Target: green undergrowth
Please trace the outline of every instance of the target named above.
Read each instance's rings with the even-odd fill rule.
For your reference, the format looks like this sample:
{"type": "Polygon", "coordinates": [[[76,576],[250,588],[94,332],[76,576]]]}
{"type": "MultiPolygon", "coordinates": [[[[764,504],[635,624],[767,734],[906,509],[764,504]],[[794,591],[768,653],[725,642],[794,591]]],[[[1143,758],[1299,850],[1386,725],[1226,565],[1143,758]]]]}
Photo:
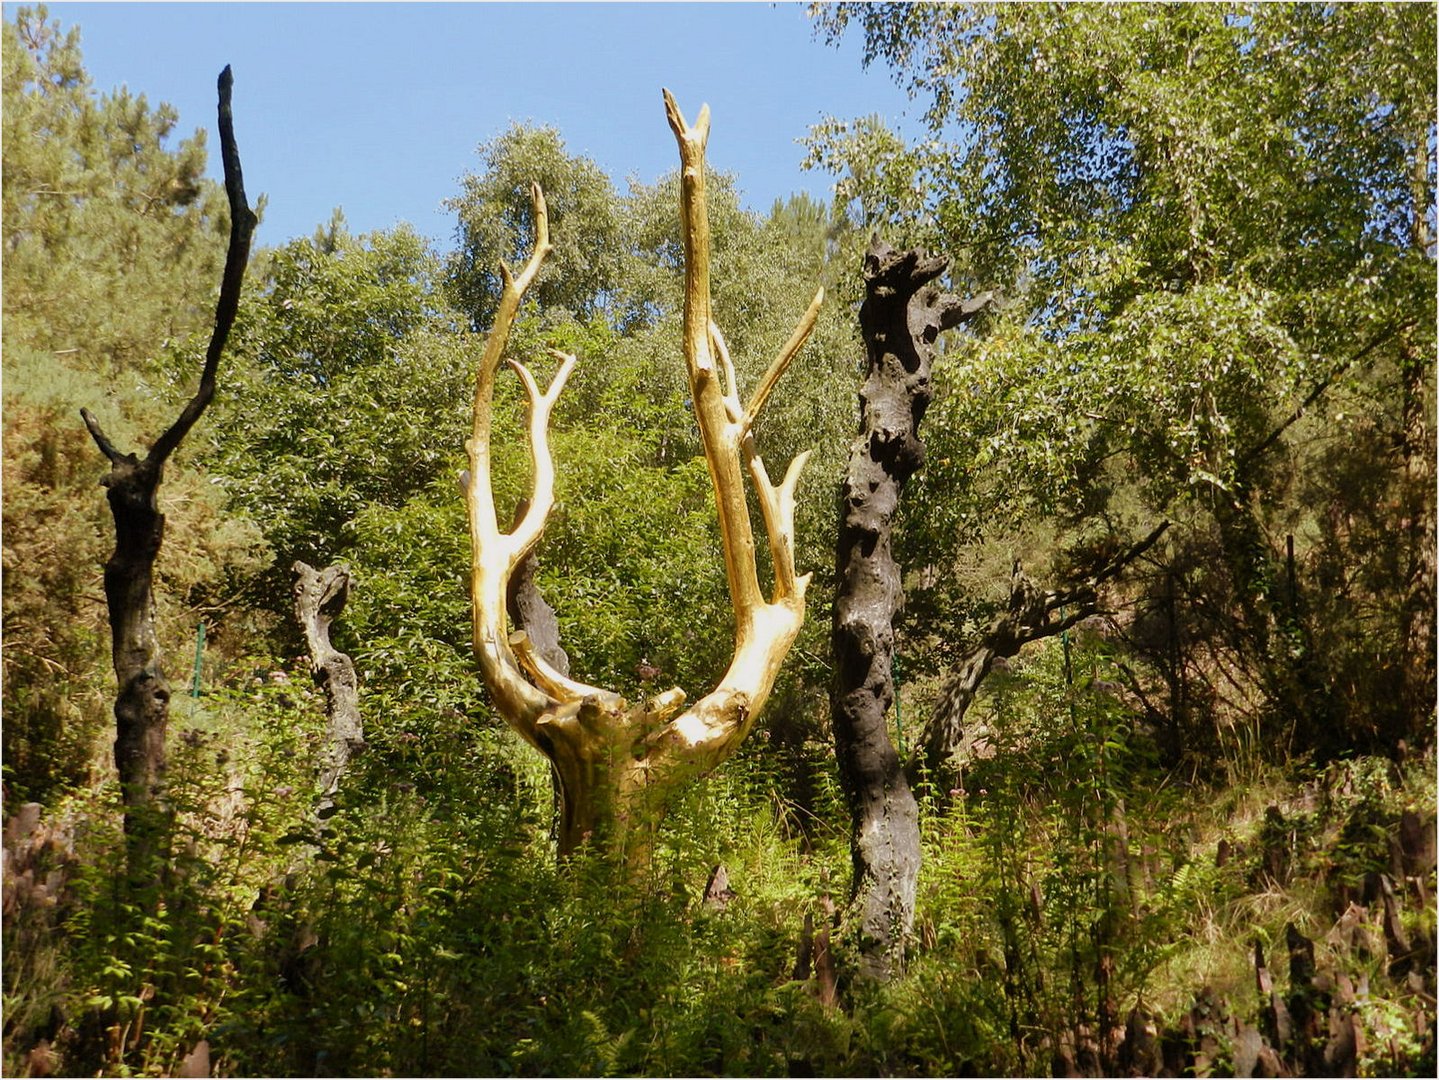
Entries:
{"type": "MultiPolygon", "coordinates": [[[[94,788],[51,808],[12,866],[54,886],[39,899],[6,885],[6,1073],[172,1075],[203,1039],[216,1075],[1046,1075],[1076,1035],[1140,1014],[1159,1031],[1176,1025],[1204,987],[1225,998],[1237,1015],[1256,1012],[1255,944],[1282,983],[1287,926],[1319,942],[1320,964],[1364,984],[1357,1008],[1367,1040],[1360,1071],[1375,1075],[1423,1071],[1433,1035],[1417,1026],[1415,1005],[1433,986],[1389,977],[1374,908],[1364,915],[1369,952],[1330,938],[1345,887],[1357,898],[1370,874],[1389,872],[1396,825],[1405,809],[1433,824],[1432,761],[1345,760],[1322,770],[1266,771],[1241,787],[1183,784],[1154,767],[1126,716],[1086,679],[1066,681],[1053,657],[991,703],[1016,721],[995,726],[992,756],[970,764],[959,787],[927,792],[917,934],[908,971],[885,987],[856,984],[846,911],[849,865],[844,811],[824,745],[778,748],[760,732],[731,764],[687,793],[667,821],[652,865],[638,881],[585,854],[560,865],[553,854],[549,781],[541,760],[507,731],[395,704],[370,718],[371,749],[353,765],[333,815],[316,820],[312,776],[324,733],[318,696],[304,684],[263,678],[176,708],[170,768],[176,823],[168,870],[147,889],[125,892],[114,792],[94,788]],[[443,761],[420,761],[409,730],[445,728],[452,743],[443,761]],[[835,1004],[823,992],[824,937],[839,980],[835,1004]],[[722,863],[729,888],[706,899],[706,885],[722,863]]],[[[1401,911],[1410,938],[1434,940],[1433,902],[1401,911]]]]}

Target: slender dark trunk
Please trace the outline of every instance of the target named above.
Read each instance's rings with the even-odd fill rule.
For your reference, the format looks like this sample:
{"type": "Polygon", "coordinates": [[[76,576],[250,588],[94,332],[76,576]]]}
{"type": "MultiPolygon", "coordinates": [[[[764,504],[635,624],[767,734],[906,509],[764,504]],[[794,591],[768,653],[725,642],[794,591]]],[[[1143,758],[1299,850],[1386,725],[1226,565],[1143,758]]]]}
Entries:
{"type": "Polygon", "coordinates": [[[294,588],[296,617],[304,631],[310,655],[312,678],[325,691],[328,736],[319,783],[318,812],[322,818],[334,804],[334,795],[351,758],[365,750],[363,723],[359,708],[357,675],[350,656],[334,648],[330,638],[330,628],[345,606],[352,580],[349,570],[340,566],[332,566],[318,572],[301,560],[292,565],[296,578],[294,588]]]}
{"type": "Polygon", "coordinates": [[[118,690],[114,708],[116,731],[114,753],[125,809],[125,829],[136,869],[148,864],[163,835],[168,815],[164,800],[165,738],[171,689],[161,669],[155,631],[152,588],[153,564],[163,539],[165,520],[154,498],[162,470],[127,455],[113,462],[111,474],[104,480],[116,530],[116,547],[104,569],[104,585],[112,633],[112,655],[118,690]]]}
{"type": "Polygon", "coordinates": [[[165,520],[156,498],[166,462],[213,398],[219,358],[236,314],[255,218],[246,201],[230,106],[232,78],[227,66],[218,81],[218,122],[231,223],[229,243],[213,331],[197,393],[170,427],[157,439],[144,458],[117,450],[87,409],[80,412],[96,444],[111,464],[111,471],[103,480],[115,525],[116,547],[105,568],[104,583],[112,634],[112,654],[117,681],[115,758],[123,795],[130,877],[138,882],[149,876],[166,837],[169,815],[164,799],[165,743],[170,688],[161,669],[154,619],[153,568],[163,540],[165,520]]]}
{"type": "Polygon", "coordinates": [[[864,260],[866,298],[859,313],[869,370],[860,393],[861,431],[851,450],[843,491],[837,554],[838,589],[834,609],[832,638],[835,661],[832,718],[841,777],[852,815],[853,899],[860,903],[859,942],[863,975],[885,980],[902,964],[906,940],[912,929],[920,853],[918,807],[887,730],[886,715],[893,701],[893,622],[903,605],[901,577],[891,551],[892,522],[903,486],[924,460],[918,428],[932,397],[930,370],[939,333],[975,315],[988,300],[965,302],[930,285],[948,267],[945,257],[927,258],[915,251],[897,252],[876,239],[864,260]]]}

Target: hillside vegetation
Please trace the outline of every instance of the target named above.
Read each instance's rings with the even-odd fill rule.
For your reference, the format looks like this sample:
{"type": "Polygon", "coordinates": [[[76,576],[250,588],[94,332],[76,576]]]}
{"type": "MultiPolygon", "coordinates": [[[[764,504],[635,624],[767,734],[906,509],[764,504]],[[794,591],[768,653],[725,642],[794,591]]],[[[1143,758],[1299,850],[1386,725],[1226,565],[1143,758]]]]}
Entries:
{"type": "MultiPolygon", "coordinates": [[[[454,247],[437,251],[406,226],[357,236],[341,216],[253,256],[213,404],[168,464],[158,498],[168,519],[155,582],[155,632],[170,682],[165,842],[150,875],[137,881],[112,752],[115,685],[101,572],[115,538],[82,406],[124,447],[154,439],[196,390],[231,223],[224,190],[205,178],[206,135],[181,139],[172,109],[90,85],[77,33],[26,7],[4,21],[4,1069],[7,1075],[1435,1075],[1435,12],[1432,5],[913,5],[816,6],[821,36],[853,34],[929,107],[930,138],[909,146],[877,120],[830,120],[808,134],[812,162],[838,178],[832,205],[796,195],[757,215],[740,203],[741,176],[708,176],[715,315],[744,388],[753,387],[822,284],[830,299],[755,429],[768,462],[814,450],[796,506],[796,565],[813,574],[805,623],[751,736],[717,772],[682,789],[643,864],[616,865],[597,844],[558,857],[550,767],[494,711],[471,650],[470,539],[462,490],[477,362],[503,290],[498,264],[523,265],[535,237],[530,184],[544,188],[555,249],[515,321],[509,349],[546,380],[554,348],[581,358],[550,423],[558,499],[533,568],[575,677],[637,699],[671,685],[702,695],[727,667],[732,616],[713,499],[680,354],[684,276],[677,174],[622,188],[546,126],[491,132],[453,198],[454,247]],[[893,520],[906,601],[896,623],[891,738],[919,800],[922,860],[908,960],[890,979],[865,978],[852,891],[851,814],[829,723],[837,509],[866,351],[857,319],[863,252],[874,234],[951,257],[945,289],[995,301],[938,344],[924,460],[893,520]],[[291,592],[296,561],[351,570],[332,641],[355,662],[365,745],[328,792],[329,726],[291,592]],[[1029,581],[1052,591],[1083,583],[1167,522],[1159,537],[1103,580],[1087,616],[999,657],[968,687],[959,674],[1029,581]]],[[[504,524],[529,489],[524,393],[506,374],[495,393],[494,490],[504,524]]],[[[268,120],[247,110],[237,71],[237,137],[268,120]]]]}

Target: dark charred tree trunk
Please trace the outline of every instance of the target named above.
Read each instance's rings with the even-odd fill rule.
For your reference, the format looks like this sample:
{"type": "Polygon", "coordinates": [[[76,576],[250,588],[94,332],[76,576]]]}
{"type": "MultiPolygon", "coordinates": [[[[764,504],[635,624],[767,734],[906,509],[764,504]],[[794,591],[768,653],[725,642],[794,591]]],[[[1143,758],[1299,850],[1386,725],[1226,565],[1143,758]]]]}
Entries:
{"type": "Polygon", "coordinates": [[[949,265],[944,257],[925,258],[917,251],[898,252],[876,239],[863,261],[867,296],[859,313],[869,370],[860,393],[861,432],[852,447],[842,496],[832,637],[835,661],[832,718],[841,777],[852,815],[853,899],[861,904],[859,931],[863,975],[886,980],[903,961],[905,942],[912,929],[920,852],[918,808],[888,733],[886,717],[893,700],[893,620],[903,606],[901,575],[890,550],[892,521],[905,483],[924,461],[918,428],[932,397],[930,370],[939,332],[965,322],[985,306],[987,298],[966,302],[931,285],[949,265]]]}
{"type": "Polygon", "coordinates": [[[304,631],[310,656],[312,678],[325,691],[328,726],[328,737],[319,783],[320,794],[317,809],[321,817],[334,803],[334,795],[351,758],[365,750],[363,723],[359,709],[357,676],[351,657],[333,647],[330,637],[330,626],[343,610],[353,578],[345,567],[333,566],[318,572],[301,560],[292,565],[296,578],[294,588],[296,617],[304,631]]]}
{"type": "MultiPolygon", "coordinates": [[[[509,581],[507,595],[507,612],[515,629],[525,631],[535,652],[560,674],[568,676],[570,672],[568,657],[560,642],[556,612],[539,591],[536,579],[537,567],[536,553],[532,550],[516,566],[509,581]]],[[[519,524],[529,507],[529,500],[521,499],[515,511],[515,526],[519,524]]]]}
{"type": "Polygon", "coordinates": [[[1095,568],[1083,580],[1058,590],[1040,590],[1016,562],[1013,568],[1008,609],[995,618],[965,654],[942,685],[940,696],[907,767],[912,782],[925,770],[934,775],[942,771],[963,737],[963,717],[997,658],[1013,658],[1025,644],[1059,634],[1099,611],[1100,589],[1158,541],[1171,524],[1165,520],[1139,541],[1121,550],[1095,568]]]}
{"type": "Polygon", "coordinates": [[[115,757],[124,800],[129,861],[132,877],[145,874],[160,846],[169,816],[164,803],[165,739],[170,689],[161,667],[154,623],[153,567],[163,540],[165,518],[158,508],[157,495],[165,463],[213,398],[218,362],[235,317],[256,218],[246,200],[231,114],[232,75],[228,66],[219,76],[218,122],[231,225],[228,248],[214,324],[198,391],[171,427],[158,438],[144,458],[118,450],[86,409],[80,413],[96,444],[112,466],[104,480],[115,526],[116,546],[103,575],[112,634],[112,655],[117,680],[115,757]]]}

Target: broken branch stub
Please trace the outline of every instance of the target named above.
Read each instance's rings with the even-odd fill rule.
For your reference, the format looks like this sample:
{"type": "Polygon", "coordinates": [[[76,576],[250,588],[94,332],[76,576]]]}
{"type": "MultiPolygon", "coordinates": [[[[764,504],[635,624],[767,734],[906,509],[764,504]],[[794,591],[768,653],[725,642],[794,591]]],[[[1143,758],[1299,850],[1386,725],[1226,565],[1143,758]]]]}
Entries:
{"type": "Polygon", "coordinates": [[[351,657],[333,646],[330,635],[331,625],[345,607],[353,580],[347,567],[333,565],[318,572],[303,561],[296,561],[292,568],[296,580],[293,587],[295,616],[305,636],[310,658],[312,679],[325,691],[328,726],[327,741],[319,783],[320,798],[316,809],[321,815],[334,804],[334,797],[350,759],[365,749],[362,718],[359,707],[357,674],[351,657]]]}
{"type": "Polygon", "coordinates": [[[515,730],[553,763],[560,791],[559,849],[566,853],[593,836],[632,860],[643,853],[673,789],[684,780],[710,771],[735,749],[751,729],[803,621],[807,575],[797,574],[794,559],[795,487],[808,454],[798,455],[778,484],[771,482],[750,430],[755,418],[812,330],[823,295],[822,290],[757,385],[747,405],[742,402],[727,348],[712,315],[709,280],[710,237],[705,200],[705,143],[710,125],[707,106],[690,126],[667,90],[664,105],[681,157],[681,216],[686,261],[682,350],[716,502],[735,627],[733,659],[716,688],[682,712],[686,694],[677,687],[633,705],[616,693],[580,682],[552,666],[523,630],[510,633],[506,603],[510,582],[538,541],[554,504],[555,469],[548,441],[549,416],[577,358],[552,352],[561,363],[545,391],[525,365],[504,356],[509,334],[525,294],[551,249],[545,200],[538,185],[532,186],[536,245],[519,275],[502,266],[503,291],[477,377],[467,496],[472,543],[473,644],[483,677],[498,711],[515,730]],[[499,530],[491,482],[490,446],[494,382],[502,358],[518,374],[527,397],[532,476],[528,505],[508,534],[499,530]],[[755,488],[774,570],[774,587],[766,600],[756,566],[756,541],[746,501],[745,475],[755,488]]]}

